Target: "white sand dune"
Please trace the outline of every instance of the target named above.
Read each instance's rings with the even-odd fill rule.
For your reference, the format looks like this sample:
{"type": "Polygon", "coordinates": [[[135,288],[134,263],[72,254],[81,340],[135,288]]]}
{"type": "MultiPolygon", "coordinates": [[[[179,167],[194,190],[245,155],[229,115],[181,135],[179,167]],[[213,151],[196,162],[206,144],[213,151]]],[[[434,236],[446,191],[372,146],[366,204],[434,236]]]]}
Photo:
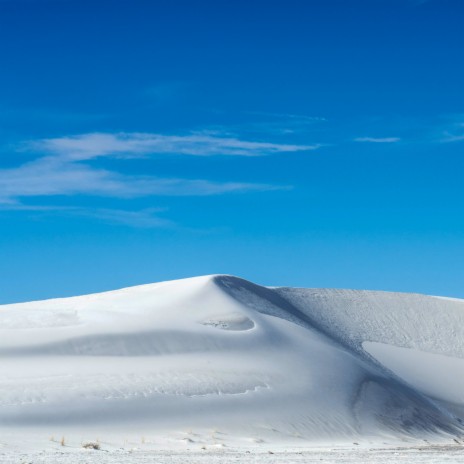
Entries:
{"type": "Polygon", "coordinates": [[[464,301],[420,295],[367,291],[316,289],[266,288],[236,277],[219,275],[152,284],[93,295],[0,306],[0,427],[4,434],[15,434],[21,429],[43,434],[62,433],[67,430],[103,430],[108,434],[163,434],[173,440],[203,443],[207,434],[216,434],[215,441],[258,442],[308,443],[401,440],[459,439],[464,432],[464,301]]]}

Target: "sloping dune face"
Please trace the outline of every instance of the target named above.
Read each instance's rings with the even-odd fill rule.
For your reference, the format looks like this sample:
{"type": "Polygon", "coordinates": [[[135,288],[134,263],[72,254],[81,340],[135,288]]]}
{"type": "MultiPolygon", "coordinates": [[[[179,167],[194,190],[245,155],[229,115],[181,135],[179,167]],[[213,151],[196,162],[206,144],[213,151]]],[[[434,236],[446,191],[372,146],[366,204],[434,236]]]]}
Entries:
{"type": "Polygon", "coordinates": [[[357,438],[456,436],[461,434],[462,388],[463,380],[452,373],[462,367],[464,335],[464,302],[417,295],[262,287],[232,276],[209,276],[148,285],[81,297],[0,306],[0,428],[33,427],[44,430],[53,427],[105,427],[113,429],[178,430],[189,428],[210,428],[258,440],[271,436],[273,440],[350,440],[357,438]],[[438,367],[446,383],[426,374],[438,367]]]}

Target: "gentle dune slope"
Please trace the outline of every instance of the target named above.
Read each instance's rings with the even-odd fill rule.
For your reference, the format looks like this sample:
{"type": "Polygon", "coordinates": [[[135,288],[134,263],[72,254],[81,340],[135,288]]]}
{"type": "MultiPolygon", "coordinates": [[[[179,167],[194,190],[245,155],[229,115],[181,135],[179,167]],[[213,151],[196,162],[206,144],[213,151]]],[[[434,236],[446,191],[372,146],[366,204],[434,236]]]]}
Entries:
{"type": "Polygon", "coordinates": [[[106,430],[175,431],[189,429],[207,429],[251,440],[310,441],[397,438],[449,438],[461,435],[464,416],[464,301],[417,295],[345,290],[265,288],[232,276],[209,276],[135,287],[111,292],[79,297],[0,306],[0,427],[11,429],[28,427],[39,430],[98,427],[106,430]]]}

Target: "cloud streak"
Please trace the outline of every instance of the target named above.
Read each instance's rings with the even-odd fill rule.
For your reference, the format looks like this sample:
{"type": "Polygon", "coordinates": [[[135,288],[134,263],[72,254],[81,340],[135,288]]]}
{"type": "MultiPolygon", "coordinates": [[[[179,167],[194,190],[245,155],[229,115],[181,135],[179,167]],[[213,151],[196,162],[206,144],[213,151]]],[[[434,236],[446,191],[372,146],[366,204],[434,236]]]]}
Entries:
{"type": "MultiPolygon", "coordinates": [[[[284,113],[252,112],[247,112],[242,115],[240,123],[236,124],[229,124],[226,126],[220,125],[210,126],[214,133],[216,129],[219,133],[226,134],[247,134],[250,136],[276,136],[274,135],[282,136],[307,133],[320,125],[327,122],[326,118],[303,115],[284,113]],[[251,115],[252,120],[248,120],[251,115]]],[[[306,146],[306,149],[311,150],[319,148],[321,144],[314,144],[310,146],[306,146]]]]}
{"type": "Polygon", "coordinates": [[[171,228],[176,227],[176,224],[168,219],[159,217],[159,213],[164,211],[164,209],[158,208],[148,208],[140,210],[131,210],[100,208],[91,209],[80,208],[67,208],[66,213],[76,216],[88,217],[108,223],[140,228],[171,228]]]}
{"type": "Polygon", "coordinates": [[[155,210],[130,211],[119,209],[40,206],[24,204],[25,199],[64,196],[89,196],[128,199],[156,196],[202,196],[287,189],[291,187],[249,182],[220,182],[203,179],[165,178],[152,175],[129,175],[113,170],[96,167],[92,161],[97,158],[114,157],[130,160],[155,154],[201,156],[225,155],[230,156],[256,156],[313,149],[309,146],[290,145],[248,141],[233,137],[221,137],[204,133],[180,136],[140,133],[92,133],[73,136],[43,139],[22,143],[20,151],[32,152],[37,158],[14,168],[0,169],[0,209],[59,213],[98,218],[112,223],[127,224],[132,223],[140,227],[165,227],[173,224],[169,221],[158,217],[155,210]]]}
{"type": "Polygon", "coordinates": [[[176,223],[168,219],[159,216],[159,214],[165,212],[166,208],[147,208],[138,210],[107,208],[89,208],[69,206],[39,205],[30,205],[18,203],[14,204],[10,203],[0,203],[0,211],[4,211],[38,213],[42,215],[49,215],[72,216],[92,218],[106,223],[123,225],[140,228],[173,228],[178,227],[176,223]]]}
{"type": "Polygon", "coordinates": [[[23,144],[22,149],[28,151],[42,152],[72,160],[86,160],[98,157],[111,156],[134,158],[157,154],[201,156],[261,156],[273,154],[314,150],[318,146],[306,145],[282,144],[242,140],[235,137],[221,137],[206,133],[195,133],[187,135],[169,135],[146,133],[100,133],[96,132],[66,137],[44,139],[23,144]]]}
{"type": "Polygon", "coordinates": [[[464,141],[464,135],[455,135],[449,134],[444,140],[443,138],[443,142],[453,142],[464,141]]]}
{"type": "Polygon", "coordinates": [[[215,182],[201,179],[159,178],[152,176],[128,176],[112,171],[97,168],[83,163],[67,162],[51,157],[44,157],[16,168],[0,170],[0,204],[14,204],[16,199],[28,197],[66,195],[88,195],[104,197],[131,198],[150,196],[202,196],[238,192],[275,190],[283,187],[262,184],[231,182],[215,182]]]}
{"type": "Polygon", "coordinates": [[[463,134],[464,128],[464,123],[459,123],[454,125],[456,130],[455,131],[455,132],[459,132],[458,134],[447,131],[445,133],[445,138],[440,141],[445,142],[455,142],[464,141],[464,132],[463,134]]]}
{"type": "Polygon", "coordinates": [[[354,139],[355,142],[368,143],[395,143],[400,141],[401,139],[398,137],[385,137],[381,138],[373,137],[359,137],[354,139]]]}

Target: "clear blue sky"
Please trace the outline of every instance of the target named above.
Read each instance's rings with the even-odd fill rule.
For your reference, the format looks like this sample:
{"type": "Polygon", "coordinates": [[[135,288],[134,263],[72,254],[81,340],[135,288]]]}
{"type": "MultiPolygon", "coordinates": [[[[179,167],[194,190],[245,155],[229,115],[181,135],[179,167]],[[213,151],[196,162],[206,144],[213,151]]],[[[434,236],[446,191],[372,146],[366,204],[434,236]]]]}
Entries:
{"type": "Polygon", "coordinates": [[[419,292],[464,297],[464,3],[460,0],[218,0],[202,1],[0,0],[0,303],[88,293],[145,283],[212,273],[230,273],[267,285],[358,288],[419,292]]]}

